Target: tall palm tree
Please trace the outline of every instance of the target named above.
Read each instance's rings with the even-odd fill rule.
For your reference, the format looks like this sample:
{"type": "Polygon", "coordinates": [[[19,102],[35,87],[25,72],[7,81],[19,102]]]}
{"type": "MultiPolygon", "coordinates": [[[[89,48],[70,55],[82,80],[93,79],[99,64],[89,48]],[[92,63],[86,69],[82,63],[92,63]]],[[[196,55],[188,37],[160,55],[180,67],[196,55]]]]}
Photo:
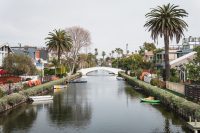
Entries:
{"type": "Polygon", "coordinates": [[[170,3],[161,7],[162,6],[158,6],[157,8],[150,9],[152,10],[144,16],[148,19],[147,20],[144,26],[145,27],[147,27],[148,31],[151,32],[151,36],[154,41],[156,41],[160,35],[161,38],[164,37],[165,53],[165,65],[166,75],[165,80],[168,81],[169,81],[170,77],[170,73],[169,56],[169,40],[172,40],[173,38],[177,38],[176,39],[177,44],[179,42],[181,37],[184,35],[183,32],[185,29],[186,31],[188,26],[187,23],[181,18],[189,16],[188,15],[188,13],[183,9],[179,9],[178,7],[180,6],[171,5],[170,3]]]}
{"type": "Polygon", "coordinates": [[[99,55],[98,54],[98,50],[99,49],[95,48],[95,56],[99,55]]]}
{"type": "Polygon", "coordinates": [[[112,59],[113,57],[113,55],[115,51],[113,50],[111,51],[112,55],[112,59]]]}
{"type": "Polygon", "coordinates": [[[98,62],[98,58],[97,60],[98,53],[98,50],[99,49],[95,48],[95,61],[97,66],[98,62]]]}
{"type": "Polygon", "coordinates": [[[57,53],[58,61],[60,64],[60,58],[62,53],[66,51],[70,51],[70,50],[72,47],[72,40],[70,36],[66,34],[67,33],[63,30],[59,30],[61,29],[57,30],[55,29],[53,34],[53,32],[49,32],[49,37],[45,38],[46,41],[47,39],[46,46],[47,46],[49,51],[56,51],[57,53]]]}
{"type": "Polygon", "coordinates": [[[105,51],[102,51],[103,61],[105,56],[106,55],[105,51]]]}

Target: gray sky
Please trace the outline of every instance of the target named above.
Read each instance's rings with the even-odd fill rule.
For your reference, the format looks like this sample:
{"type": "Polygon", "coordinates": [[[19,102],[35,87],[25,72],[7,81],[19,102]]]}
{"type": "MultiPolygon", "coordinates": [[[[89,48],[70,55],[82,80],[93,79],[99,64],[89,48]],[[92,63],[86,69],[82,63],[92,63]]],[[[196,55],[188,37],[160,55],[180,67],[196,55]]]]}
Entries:
{"type": "MultiPolygon", "coordinates": [[[[145,22],[145,14],[150,11],[150,8],[153,8],[159,5],[170,3],[178,5],[189,13],[189,17],[185,19],[189,26],[188,31],[184,33],[186,37],[190,36],[195,36],[199,37],[200,17],[199,13],[200,11],[199,4],[200,6],[200,0],[128,0],[0,0],[0,42],[3,43],[7,42],[13,45],[17,45],[17,43],[27,44],[33,46],[45,46],[45,42],[44,38],[47,37],[48,33],[54,29],[71,27],[72,26],[80,26],[90,31],[92,40],[91,52],[93,52],[95,48],[109,52],[117,47],[123,48],[124,50],[127,42],[129,45],[129,50],[133,51],[137,49],[145,42],[153,42],[150,37],[150,33],[147,32],[143,26],[145,22]]],[[[163,47],[163,41],[159,39],[159,47],[163,47]]]]}

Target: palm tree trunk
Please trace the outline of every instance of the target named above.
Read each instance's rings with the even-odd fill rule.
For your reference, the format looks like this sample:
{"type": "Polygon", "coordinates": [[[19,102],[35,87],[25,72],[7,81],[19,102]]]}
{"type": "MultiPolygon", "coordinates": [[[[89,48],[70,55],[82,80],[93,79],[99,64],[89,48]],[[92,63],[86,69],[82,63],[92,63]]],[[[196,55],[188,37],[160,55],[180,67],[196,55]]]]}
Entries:
{"type": "Polygon", "coordinates": [[[170,77],[170,71],[169,56],[169,36],[165,34],[164,36],[165,48],[165,54],[164,59],[165,57],[165,79],[163,80],[168,81],[169,81],[170,77]]]}
{"type": "Polygon", "coordinates": [[[60,47],[58,50],[58,60],[59,64],[61,64],[60,61],[61,52],[60,51],[60,47]]]}

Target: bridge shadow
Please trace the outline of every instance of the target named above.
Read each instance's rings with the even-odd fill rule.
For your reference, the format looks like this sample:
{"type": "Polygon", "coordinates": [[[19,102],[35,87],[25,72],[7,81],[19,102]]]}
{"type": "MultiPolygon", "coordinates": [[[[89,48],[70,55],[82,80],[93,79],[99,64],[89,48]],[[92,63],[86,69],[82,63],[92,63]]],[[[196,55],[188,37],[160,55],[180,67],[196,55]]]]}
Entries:
{"type": "Polygon", "coordinates": [[[88,76],[115,76],[115,73],[109,71],[103,70],[97,70],[89,72],[85,75],[88,76]]]}

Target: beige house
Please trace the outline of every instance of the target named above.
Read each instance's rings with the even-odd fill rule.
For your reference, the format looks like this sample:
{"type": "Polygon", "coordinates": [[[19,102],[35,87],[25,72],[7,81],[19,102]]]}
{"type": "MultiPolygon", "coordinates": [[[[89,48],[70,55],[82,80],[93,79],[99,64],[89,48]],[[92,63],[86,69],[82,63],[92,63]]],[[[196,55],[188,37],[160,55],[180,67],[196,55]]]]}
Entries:
{"type": "Polygon", "coordinates": [[[153,51],[149,51],[145,50],[144,57],[142,58],[146,61],[148,61],[152,62],[154,58],[154,54],[153,51]]]}

